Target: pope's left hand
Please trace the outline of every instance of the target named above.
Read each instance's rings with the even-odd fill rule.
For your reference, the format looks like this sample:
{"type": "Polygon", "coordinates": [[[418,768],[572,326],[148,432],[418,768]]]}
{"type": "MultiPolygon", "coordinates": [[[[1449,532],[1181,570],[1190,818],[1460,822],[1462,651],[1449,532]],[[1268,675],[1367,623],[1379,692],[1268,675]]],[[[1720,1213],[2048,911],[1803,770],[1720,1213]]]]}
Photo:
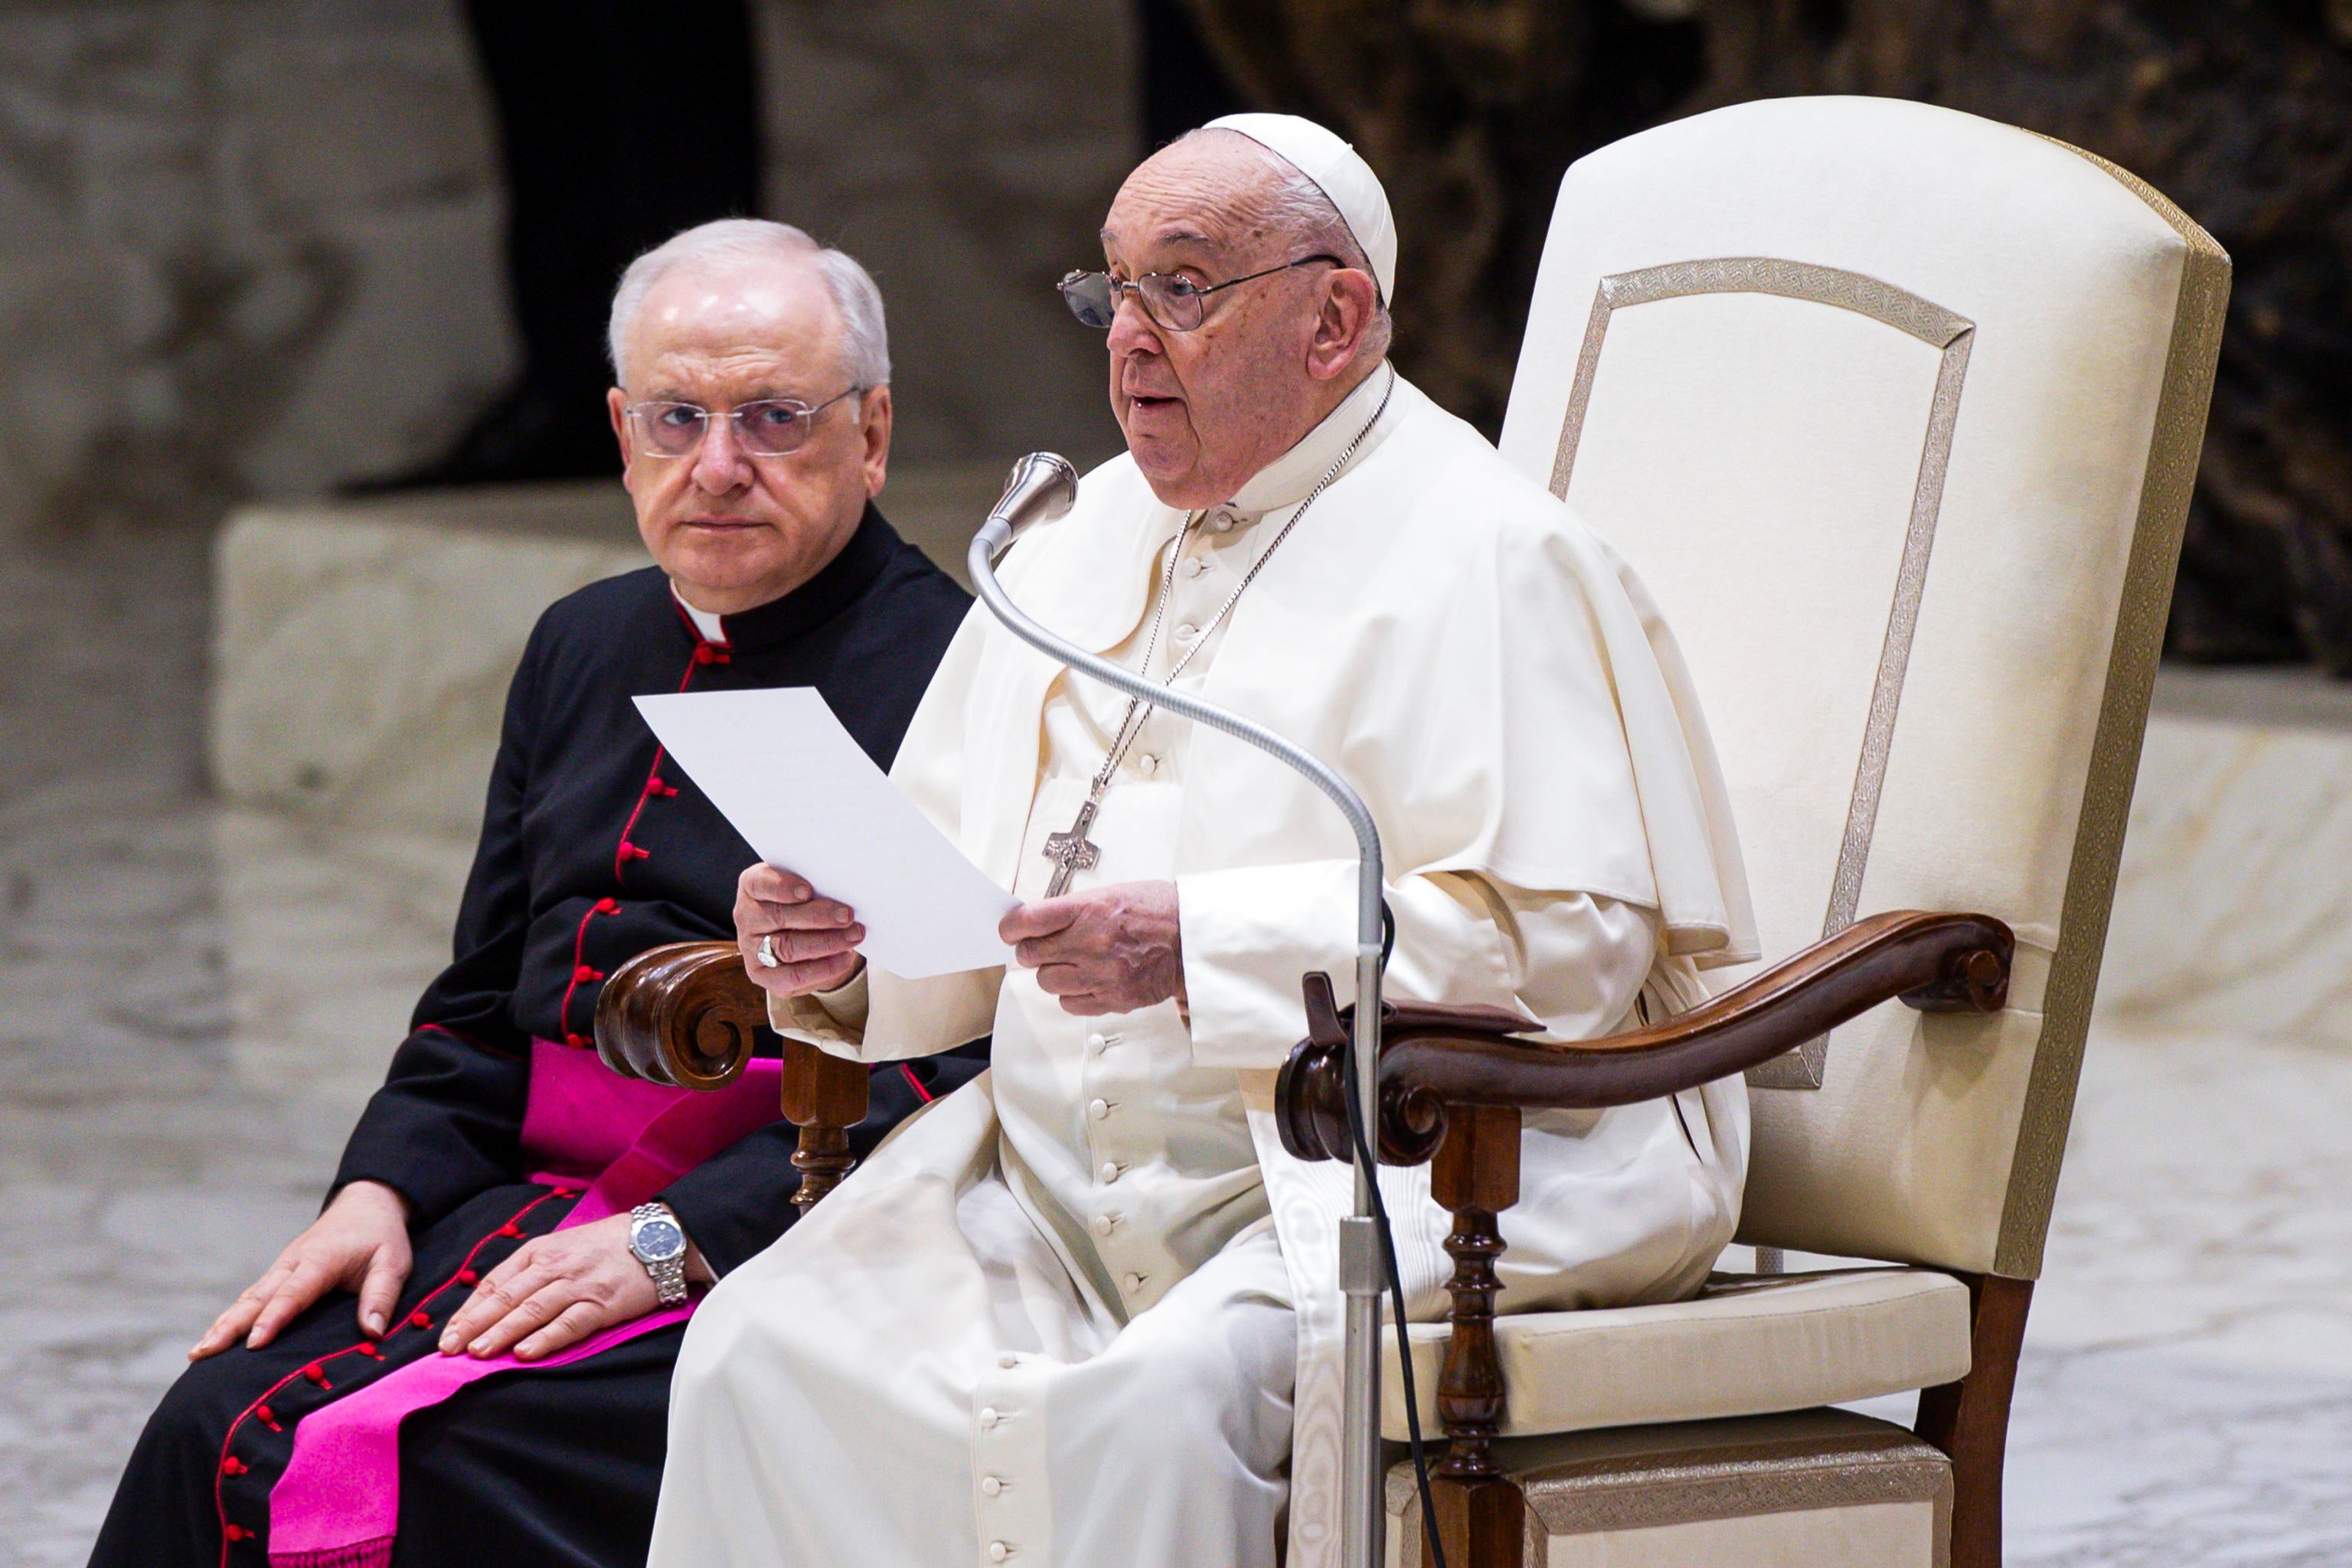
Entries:
{"type": "Polygon", "coordinates": [[[1130,1012],[1170,999],[1186,1001],[1177,888],[1171,880],[1116,884],[1023,905],[1003,917],[999,936],[1013,946],[1022,966],[1036,970],[1039,986],[1073,1015],[1088,1016],[1130,1012]]]}
{"type": "MultiPolygon", "coordinates": [[[[611,1326],[633,1321],[658,1307],[658,1292],[646,1268],[628,1248],[632,1216],[623,1214],[531,1239],[492,1270],[446,1324],[438,1344],[443,1354],[468,1353],[482,1359],[512,1351],[519,1361],[541,1359],[611,1326]]],[[[710,1276],[698,1251],[688,1250],[688,1277],[708,1280],[710,1276]]]]}

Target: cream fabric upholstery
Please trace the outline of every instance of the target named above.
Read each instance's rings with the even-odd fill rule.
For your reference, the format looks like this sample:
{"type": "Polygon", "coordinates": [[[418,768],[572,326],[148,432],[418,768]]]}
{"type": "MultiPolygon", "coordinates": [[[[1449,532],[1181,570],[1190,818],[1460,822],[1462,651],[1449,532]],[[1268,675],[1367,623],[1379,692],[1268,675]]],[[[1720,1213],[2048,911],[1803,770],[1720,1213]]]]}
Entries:
{"type": "MultiPolygon", "coordinates": [[[[1542,1568],[1947,1568],[1953,1481],[1949,1459],[1899,1427],[1842,1410],[1822,1408],[1771,1415],[1507,1441],[1497,1448],[1502,1470],[1521,1485],[1528,1502],[1526,1563],[1542,1568]]],[[[1396,1568],[1420,1562],[1419,1500],[1409,1463],[1393,1468],[1388,1480],[1388,1562],[1396,1568]]]]}
{"type": "MultiPolygon", "coordinates": [[[[1504,1436],[1524,1436],[1791,1410],[1957,1382],[1970,1367],[1969,1289],[1952,1276],[1930,1270],[1885,1268],[1772,1277],[1716,1276],[1697,1299],[1665,1305],[1507,1315],[1496,1319],[1496,1336],[1507,1394],[1504,1436]]],[[[1435,1394],[1449,1325],[1411,1325],[1424,1435],[1440,1432],[1435,1394]]],[[[1393,1338],[1384,1340],[1384,1435],[1401,1441],[1408,1434],[1393,1338]]]]}
{"type": "MultiPolygon", "coordinates": [[[[1759,1088],[1744,1241],[2032,1278],[2040,1258],[2226,293],[2227,258],[2146,186],[2056,142],[1961,113],[1887,100],[1805,99],[1745,104],[1667,125],[1595,153],[1568,172],[1551,226],[1502,442],[1505,454],[1556,489],[1633,563],[1677,633],[1722,754],[1769,963],[1866,913],[1895,908],[1987,911],[2014,926],[2021,944],[2010,1012],[1984,1020],[1882,1008],[1828,1040],[1819,1089],[1759,1088]]],[[[1594,1418],[1654,1420],[1638,1380],[1594,1418]]],[[[1513,1373],[1513,1403],[1554,1394],[1513,1373]]],[[[1788,1083],[1801,1063],[1784,1058],[1763,1080],[1788,1083]]]]}

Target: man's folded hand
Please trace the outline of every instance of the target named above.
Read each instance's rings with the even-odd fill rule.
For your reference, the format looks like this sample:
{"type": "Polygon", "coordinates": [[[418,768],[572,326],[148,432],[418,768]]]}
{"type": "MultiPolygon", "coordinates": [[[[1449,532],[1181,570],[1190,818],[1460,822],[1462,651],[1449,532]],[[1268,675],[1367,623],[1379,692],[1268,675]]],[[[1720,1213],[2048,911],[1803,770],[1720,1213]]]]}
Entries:
{"type": "MultiPolygon", "coordinates": [[[[659,1305],[658,1291],[646,1268],[629,1248],[631,1215],[621,1214],[532,1239],[490,1271],[446,1325],[438,1345],[442,1352],[486,1358],[510,1351],[520,1361],[541,1360],[607,1328],[640,1318],[659,1305]]],[[[712,1277],[699,1252],[689,1247],[688,1278],[706,1281],[712,1277]]]]}

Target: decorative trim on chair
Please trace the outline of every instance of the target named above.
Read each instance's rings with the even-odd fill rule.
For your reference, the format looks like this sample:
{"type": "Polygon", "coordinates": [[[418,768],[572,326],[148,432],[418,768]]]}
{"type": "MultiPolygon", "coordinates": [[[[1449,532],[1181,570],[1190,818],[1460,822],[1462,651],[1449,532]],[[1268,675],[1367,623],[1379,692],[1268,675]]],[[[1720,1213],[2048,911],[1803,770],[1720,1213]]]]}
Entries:
{"type": "Polygon", "coordinates": [[[2021,1280],[2038,1276],[2072,1111],[2178,559],[2198,469],[2231,280],[2231,260],[2220,244],[2160,192],[2114,163],[2053,138],[2041,138],[2101,168],[2149,206],[2185,243],[2179,291],[2115,631],[2042,1008],[2043,1023],[2026,1093],[1994,1257],[1994,1272],[2021,1280]]]}
{"type": "MultiPolygon", "coordinates": [[[[1973,322],[1905,289],[1860,273],[1776,258],[1726,258],[1673,263],[1603,277],[1599,282],[1564,419],[1549,489],[1563,500],[1567,493],[1610,319],[1616,310],[1664,300],[1719,293],[1759,293],[1808,301],[1860,313],[1914,337],[1942,354],[1923,441],[1917,481],[1822,934],[1824,941],[1851,926],[1856,916],[1934,539],[1974,329],[1973,322]]],[[[1823,1083],[1829,1037],[1824,1035],[1747,1073],[1751,1086],[1817,1090],[1823,1083]]]]}

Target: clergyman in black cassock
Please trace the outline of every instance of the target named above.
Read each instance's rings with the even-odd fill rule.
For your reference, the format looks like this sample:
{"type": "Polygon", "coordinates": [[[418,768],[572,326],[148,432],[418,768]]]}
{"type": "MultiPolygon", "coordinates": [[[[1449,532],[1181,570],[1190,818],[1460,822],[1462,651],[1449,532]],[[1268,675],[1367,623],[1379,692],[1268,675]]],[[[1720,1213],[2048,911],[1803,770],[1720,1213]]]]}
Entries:
{"type": "MultiPolygon", "coordinates": [[[[655,567],[588,586],[551,606],[540,620],[511,686],[479,847],[455,928],[455,960],[423,995],[409,1035],[352,1136],[334,1183],[383,1182],[409,1200],[414,1265],[387,1333],[363,1336],[349,1292],[329,1294],[259,1352],[236,1346],[191,1366],[165,1397],[135,1448],[91,1560],[95,1568],[265,1568],[270,1494],[307,1417],[436,1350],[437,1332],[479,1277],[569,1213],[578,1188],[527,1182],[520,1142],[534,1038],[587,1048],[601,979],[631,956],[664,942],[730,939],[737,872],[754,854],[683,773],[666,764],[630,699],[642,693],[814,685],[866,752],[886,769],[969,599],[870,506],[845,545],[815,576],[780,599],[719,620],[722,637],[704,637],[655,567]]],[[[569,1364],[490,1375],[411,1415],[399,1426],[399,1513],[394,1563],[425,1568],[481,1564],[619,1565],[644,1561],[662,1463],[671,1367],[684,1327],[673,1323],[569,1364]]],[[[745,1137],[660,1192],[713,1270],[722,1274],[764,1249],[793,1219],[794,1128],[781,1121],[745,1137]]],[[[874,1069],[871,1114],[852,1139],[862,1156],[896,1121],[982,1070],[985,1043],[961,1055],[874,1069]]]]}

